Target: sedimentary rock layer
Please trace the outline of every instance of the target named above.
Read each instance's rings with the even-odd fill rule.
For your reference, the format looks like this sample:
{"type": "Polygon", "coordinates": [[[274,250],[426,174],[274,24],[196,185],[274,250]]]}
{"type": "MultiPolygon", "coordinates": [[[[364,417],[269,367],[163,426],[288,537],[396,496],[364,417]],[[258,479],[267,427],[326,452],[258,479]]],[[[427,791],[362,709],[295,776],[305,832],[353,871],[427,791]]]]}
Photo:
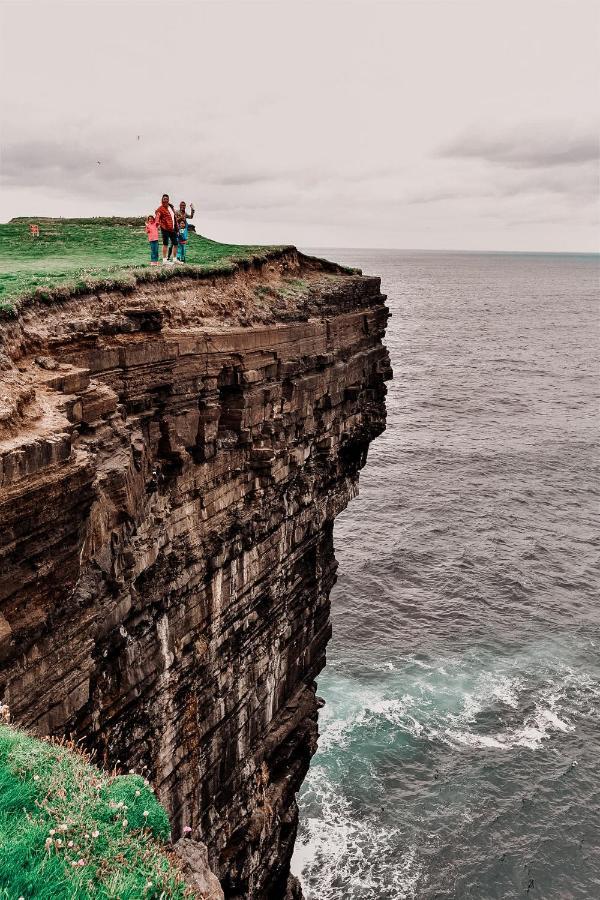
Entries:
{"type": "Polygon", "coordinates": [[[336,573],[332,536],[334,519],[354,495],[370,441],[385,428],[384,381],[392,373],[382,340],[388,315],[377,278],[365,278],[287,250],[236,274],[203,283],[182,278],[143,286],[128,295],[104,294],[27,307],[19,320],[2,326],[0,425],[0,697],[9,707],[13,721],[43,735],[77,735],[104,765],[147,772],[170,816],[175,840],[190,825],[193,837],[204,842],[227,897],[284,898],[297,823],[296,795],[316,747],[318,699],[314,691],[330,634],[329,595],[336,573]]]}

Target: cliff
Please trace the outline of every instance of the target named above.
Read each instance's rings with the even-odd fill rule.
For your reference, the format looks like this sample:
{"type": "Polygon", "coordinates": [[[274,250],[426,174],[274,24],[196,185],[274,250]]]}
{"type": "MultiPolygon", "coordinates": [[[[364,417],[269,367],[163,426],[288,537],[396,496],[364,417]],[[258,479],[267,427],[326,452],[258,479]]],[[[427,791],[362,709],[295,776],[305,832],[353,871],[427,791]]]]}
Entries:
{"type": "Polygon", "coordinates": [[[228,897],[280,898],[297,895],[288,873],[297,823],[296,795],[316,747],[318,702],[314,680],[324,664],[329,634],[329,594],[337,572],[332,540],[334,519],[355,494],[370,441],[385,428],[384,380],[392,375],[382,340],[388,315],[377,278],[365,277],[285,248],[200,279],[183,275],[137,283],[124,292],[112,290],[23,303],[18,317],[0,325],[0,698],[9,708],[13,722],[41,735],[72,735],[103,765],[146,773],[168,814],[175,840],[187,825],[208,848],[210,864],[228,897]]]}

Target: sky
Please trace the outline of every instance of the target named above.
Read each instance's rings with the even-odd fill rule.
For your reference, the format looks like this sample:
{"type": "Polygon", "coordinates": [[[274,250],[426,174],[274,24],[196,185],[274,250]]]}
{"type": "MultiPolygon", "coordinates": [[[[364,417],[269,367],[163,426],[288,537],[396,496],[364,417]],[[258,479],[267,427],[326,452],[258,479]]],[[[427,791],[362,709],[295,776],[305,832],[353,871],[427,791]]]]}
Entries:
{"type": "Polygon", "coordinates": [[[303,247],[371,247],[481,250],[596,251],[600,249],[599,167],[600,101],[600,2],[593,0],[273,0],[66,1],[0,0],[0,222],[17,215],[83,216],[151,213],[163,194],[195,203],[197,230],[220,241],[247,243],[293,243],[303,247]]]}

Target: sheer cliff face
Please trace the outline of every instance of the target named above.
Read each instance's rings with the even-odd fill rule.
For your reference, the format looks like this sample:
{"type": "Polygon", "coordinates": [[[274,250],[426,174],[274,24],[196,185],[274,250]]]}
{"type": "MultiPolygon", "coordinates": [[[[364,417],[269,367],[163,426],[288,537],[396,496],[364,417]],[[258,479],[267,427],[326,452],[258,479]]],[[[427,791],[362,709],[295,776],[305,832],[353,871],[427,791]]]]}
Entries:
{"type": "Polygon", "coordinates": [[[67,300],[58,307],[30,307],[19,321],[3,327],[0,415],[0,697],[9,707],[13,721],[42,734],[75,734],[107,765],[147,772],[171,818],[175,839],[188,824],[194,836],[208,845],[210,862],[228,897],[284,897],[297,821],[296,795],[318,741],[315,678],[323,666],[329,634],[329,593],[335,579],[333,520],[354,495],[370,441],[385,428],[384,381],[391,373],[382,340],[387,317],[378,279],[349,274],[289,250],[237,274],[205,282],[178,279],[139,288],[127,296],[112,294],[67,300]]]}

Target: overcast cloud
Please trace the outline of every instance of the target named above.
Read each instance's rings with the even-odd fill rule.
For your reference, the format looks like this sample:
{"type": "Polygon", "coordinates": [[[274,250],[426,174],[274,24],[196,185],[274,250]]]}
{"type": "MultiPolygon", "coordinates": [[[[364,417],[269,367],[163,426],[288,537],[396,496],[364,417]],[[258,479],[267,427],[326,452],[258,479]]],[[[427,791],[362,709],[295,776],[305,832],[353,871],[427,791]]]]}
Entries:
{"type": "Polygon", "coordinates": [[[0,220],[17,215],[146,214],[155,208],[163,191],[196,204],[201,232],[222,241],[296,243],[302,246],[409,247],[413,248],[599,250],[599,4],[590,0],[413,0],[346,2],[295,0],[148,3],[141,0],[60,3],[0,0],[2,45],[0,67],[0,220]]]}

